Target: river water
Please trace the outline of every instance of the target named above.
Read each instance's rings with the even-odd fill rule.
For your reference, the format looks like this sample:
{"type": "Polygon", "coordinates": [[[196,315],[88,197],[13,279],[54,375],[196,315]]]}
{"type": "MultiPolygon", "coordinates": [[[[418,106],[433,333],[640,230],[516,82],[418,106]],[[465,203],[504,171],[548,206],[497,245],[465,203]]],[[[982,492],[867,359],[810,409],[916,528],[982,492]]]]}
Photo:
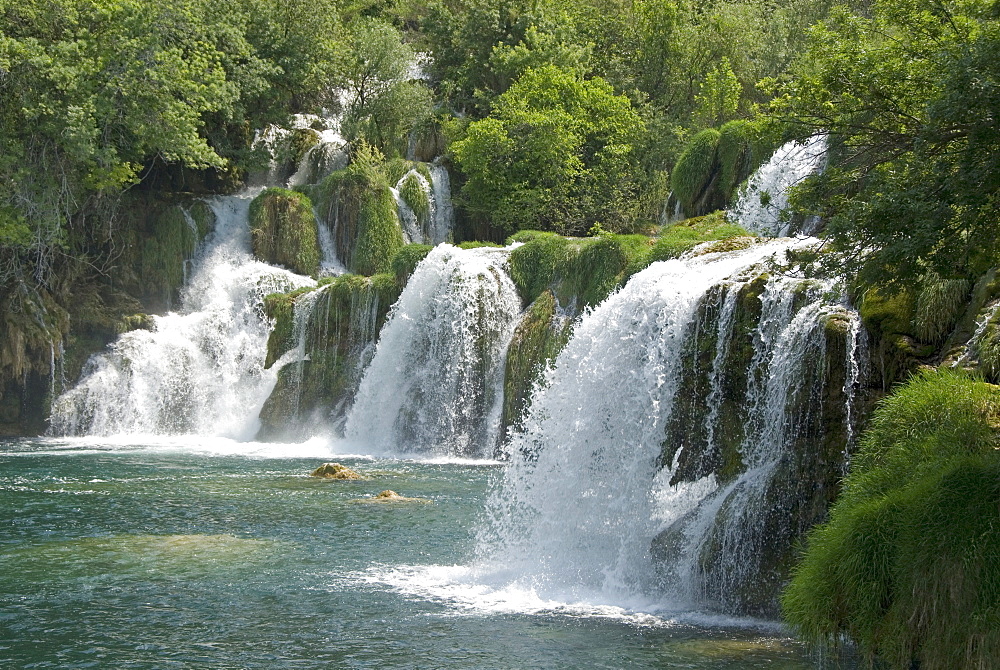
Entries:
{"type": "Polygon", "coordinates": [[[418,461],[332,455],[330,445],[319,440],[299,445],[240,443],[218,438],[187,437],[150,443],[102,438],[0,441],[0,668],[637,668],[792,669],[817,667],[818,661],[772,622],[720,618],[709,614],[669,612],[653,601],[637,607],[545,600],[529,588],[507,589],[476,582],[473,555],[488,493],[503,466],[494,462],[453,459],[418,461]],[[369,477],[361,481],[321,480],[307,476],[322,461],[335,459],[369,477]],[[421,501],[379,504],[364,501],[387,488],[421,501]]]}

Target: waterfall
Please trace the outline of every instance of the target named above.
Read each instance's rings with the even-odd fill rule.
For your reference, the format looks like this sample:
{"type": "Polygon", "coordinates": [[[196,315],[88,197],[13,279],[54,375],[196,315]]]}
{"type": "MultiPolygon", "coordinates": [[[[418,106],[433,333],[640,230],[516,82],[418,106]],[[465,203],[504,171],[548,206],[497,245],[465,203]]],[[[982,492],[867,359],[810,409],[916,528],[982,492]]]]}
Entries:
{"type": "Polygon", "coordinates": [[[182,310],[153,318],[153,329],[124,333],[106,352],[91,357],[77,386],[55,400],[51,420],[52,433],[68,435],[158,434],[190,433],[250,439],[257,431],[257,414],[274,383],[274,373],[263,369],[270,324],[263,316],[262,303],[265,294],[311,285],[313,280],[257,261],[251,256],[248,212],[253,193],[209,199],[218,223],[196,260],[191,280],[182,293],[182,310]]]}
{"type": "Polygon", "coordinates": [[[417,243],[422,244],[428,241],[416,214],[401,196],[400,189],[403,182],[412,175],[416,175],[423,183],[423,178],[416,170],[411,170],[399,180],[395,187],[391,187],[390,190],[396,203],[397,212],[401,225],[406,243],[417,243]]]}
{"type": "Polygon", "coordinates": [[[442,243],[419,264],[395,306],[381,334],[374,357],[364,375],[346,425],[346,441],[373,453],[415,453],[491,457],[499,429],[504,359],[521,307],[517,291],[503,268],[508,250],[487,248],[464,250],[442,243]]]}
{"type": "MultiPolygon", "coordinates": [[[[512,459],[487,502],[487,521],[479,536],[477,578],[531,589],[543,597],[563,602],[622,603],[653,597],[662,606],[675,609],[717,604],[729,611],[760,611],[744,592],[764,563],[753,554],[765,550],[767,524],[759,523],[776,472],[782,469],[800,443],[818,424],[826,375],[826,330],[830,319],[843,320],[855,338],[857,316],[842,306],[831,284],[768,274],[766,262],[782,263],[786,250],[815,246],[816,240],[774,240],[736,253],[713,254],[656,263],[633,277],[624,288],[581,318],[571,338],[536,390],[521,433],[513,436],[507,448],[512,459]],[[734,453],[742,468],[715,466],[706,474],[697,468],[719,461],[724,445],[720,417],[725,396],[734,394],[733,356],[750,355],[743,367],[745,436],[734,453]],[[706,378],[697,398],[681,397],[692,392],[691,370],[706,378]],[[760,305],[749,341],[744,330],[755,303],[760,305]],[[702,408],[690,417],[678,407],[681,398],[702,408]],[[668,443],[683,445],[664,463],[668,443]],[[731,602],[714,597],[727,590],[735,594],[731,602]],[[711,369],[698,371],[697,360],[707,361],[711,369]],[[769,276],[759,298],[752,293],[769,276]],[[739,316],[738,297],[745,303],[739,316]]],[[[846,366],[854,370],[854,347],[848,346],[846,366]]],[[[857,370],[847,373],[850,385],[858,380],[857,370]]]]}
{"type": "Polygon", "coordinates": [[[788,190],[813,173],[822,170],[826,162],[827,139],[825,135],[816,135],[801,143],[794,141],[786,143],[775,152],[769,161],[755,172],[741,189],[738,199],[730,212],[748,230],[762,236],[775,237],[785,236],[795,232],[814,234],[817,221],[809,218],[798,230],[794,230],[788,210],[788,190]]]}
{"type": "Polygon", "coordinates": [[[429,233],[429,243],[435,245],[449,241],[454,227],[454,213],[451,199],[450,180],[449,173],[445,167],[434,163],[430,168],[432,193],[431,206],[431,229],[429,233]]]}
{"type": "MultiPolygon", "coordinates": [[[[761,314],[753,336],[753,354],[748,371],[745,404],[746,428],[737,452],[745,470],[721,486],[707,485],[705,481],[666,483],[660,494],[673,499],[696,484],[701,487],[695,509],[671,519],[656,548],[663,554],[661,564],[673,602],[693,606],[708,604],[729,611],[751,610],[760,613],[767,612],[781,575],[775,572],[778,557],[810,524],[811,518],[795,517],[794,506],[811,504],[796,479],[802,477],[821,448],[818,428],[822,429],[823,396],[830,381],[826,368],[842,363],[844,371],[842,416],[849,442],[851,435],[850,426],[854,387],[861,373],[857,360],[860,319],[839,304],[829,302],[833,282],[808,282],[795,278],[771,276],[760,298],[761,314]],[[846,323],[846,344],[843,361],[831,361],[826,330],[832,318],[846,323]]],[[[660,480],[667,482],[679,473],[676,461],[660,480]]],[[[718,415],[715,402],[711,403],[710,412],[718,415]]],[[[820,485],[812,480],[806,486],[820,485]]]]}

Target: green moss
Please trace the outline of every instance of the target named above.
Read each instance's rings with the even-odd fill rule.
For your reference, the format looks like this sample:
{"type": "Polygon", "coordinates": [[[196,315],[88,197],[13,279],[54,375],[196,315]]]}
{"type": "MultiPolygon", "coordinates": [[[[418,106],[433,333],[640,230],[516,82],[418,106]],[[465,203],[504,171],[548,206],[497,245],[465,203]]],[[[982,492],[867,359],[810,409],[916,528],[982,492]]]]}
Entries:
{"type": "Polygon", "coordinates": [[[298,344],[293,338],[295,334],[295,303],[306,293],[315,290],[312,307],[305,317],[302,334],[305,358],[285,366],[279,371],[277,384],[262,409],[260,439],[302,437],[298,430],[314,421],[337,423],[343,420],[353,400],[353,396],[391,306],[398,298],[402,289],[394,274],[383,273],[368,277],[350,274],[341,275],[324,282],[319,289],[306,289],[287,294],[269,295],[264,304],[268,314],[276,321],[269,343],[268,360],[271,364],[285,351],[298,344]]]}
{"type": "Polygon", "coordinates": [[[197,229],[198,240],[204,239],[212,230],[215,225],[215,214],[209,205],[202,200],[195,200],[188,209],[190,215],[194,221],[197,229]]]}
{"type": "Polygon", "coordinates": [[[735,120],[723,125],[720,129],[718,148],[718,156],[720,167],[720,180],[719,187],[727,202],[731,199],[736,187],[749,176],[752,169],[756,167],[753,163],[753,127],[750,122],[743,120],[735,120]]]}
{"type": "Polygon", "coordinates": [[[782,599],[785,617],[798,633],[814,643],[832,645],[843,635],[856,642],[869,659],[879,659],[890,667],[931,669],[989,667],[1000,651],[1000,524],[995,523],[1000,503],[1000,434],[1000,393],[996,387],[950,370],[930,370],[920,373],[881,402],[855,456],[843,490],[826,523],[810,535],[807,551],[782,599]]]}
{"type": "Polygon", "coordinates": [[[265,296],[264,301],[264,311],[266,316],[274,321],[274,325],[268,339],[265,368],[269,368],[285,353],[297,345],[293,340],[294,324],[294,307],[296,300],[302,295],[310,292],[316,289],[309,287],[305,287],[288,293],[276,293],[265,296]]]}
{"type": "Polygon", "coordinates": [[[531,303],[547,288],[552,284],[558,271],[563,269],[569,254],[570,241],[566,238],[551,233],[541,233],[531,238],[523,245],[512,252],[508,260],[509,274],[525,303],[531,303]]]}
{"type": "Polygon", "coordinates": [[[409,244],[400,248],[392,260],[391,265],[396,281],[403,285],[406,283],[418,264],[427,256],[434,247],[430,245],[416,244],[409,244]]]}
{"type": "Polygon", "coordinates": [[[320,143],[320,136],[318,132],[310,128],[300,128],[292,130],[288,138],[287,147],[287,160],[293,165],[298,165],[311,148],[320,143]]]}
{"type": "Polygon", "coordinates": [[[350,269],[354,272],[367,275],[387,272],[391,270],[392,259],[404,244],[403,236],[399,223],[395,200],[387,186],[363,195],[359,219],[359,234],[355,242],[350,269]]]}
{"type": "Polygon", "coordinates": [[[266,262],[284,266],[298,274],[313,275],[318,273],[320,258],[317,225],[310,200],[305,194],[279,188],[269,188],[255,198],[250,207],[250,222],[254,255],[266,262]]]}
{"type": "Polygon", "coordinates": [[[698,208],[698,203],[705,194],[718,170],[718,148],[720,137],[719,131],[714,129],[705,129],[693,137],[679,158],[671,178],[672,189],[685,211],[694,214],[698,208]]]}
{"type": "Polygon", "coordinates": [[[462,242],[456,245],[460,248],[466,250],[481,248],[502,248],[502,245],[493,242],[477,241],[465,241],[467,242],[462,242]]]}
{"type": "Polygon", "coordinates": [[[381,273],[372,276],[370,279],[372,288],[382,304],[391,305],[398,297],[402,288],[395,274],[391,273],[381,273]]]}
{"type": "Polygon", "coordinates": [[[354,162],[346,168],[333,173],[317,186],[309,188],[308,192],[316,202],[319,216],[333,232],[335,246],[341,259],[352,272],[368,275],[390,271],[392,259],[404,243],[396,206],[386,175],[386,165],[376,153],[359,150],[354,162]]]}
{"type": "Polygon", "coordinates": [[[592,238],[567,238],[553,234],[523,231],[514,237],[526,241],[511,253],[508,265],[510,275],[525,303],[533,302],[544,290],[551,288],[563,304],[574,305],[579,309],[602,301],[609,293],[651,262],[652,239],[642,235],[625,235],[607,234],[592,238]]]}
{"type": "Polygon", "coordinates": [[[710,241],[725,241],[729,244],[714,245],[706,252],[729,251],[749,246],[754,240],[753,236],[741,227],[728,221],[724,212],[719,211],[708,215],[685,220],[664,229],[654,245],[651,254],[652,260],[667,260],[677,258],[699,244],[710,241]]]}
{"type": "Polygon", "coordinates": [[[522,230],[506,238],[506,244],[509,245],[513,243],[527,243],[540,238],[547,238],[562,237],[555,233],[546,231],[530,230],[522,230]]]}
{"type": "Polygon", "coordinates": [[[401,198],[410,208],[414,213],[421,228],[426,230],[430,222],[430,202],[428,193],[417,176],[410,174],[403,179],[398,188],[401,198]]]}
{"type": "Polygon", "coordinates": [[[616,288],[624,284],[631,275],[647,266],[651,262],[652,238],[640,235],[607,235],[582,241],[577,245],[578,253],[569,261],[565,277],[566,281],[559,290],[561,297],[568,299],[575,297],[584,305],[595,305],[602,301],[616,288]]]}
{"type": "Polygon", "coordinates": [[[180,205],[152,206],[141,236],[141,248],[137,265],[138,280],[144,294],[155,301],[153,307],[172,306],[174,293],[182,286],[185,275],[185,262],[192,257],[202,236],[202,227],[207,229],[214,218],[210,211],[206,214],[202,208],[197,208],[202,222],[193,229],[180,205]]]}
{"type": "Polygon", "coordinates": [[[870,288],[864,294],[859,306],[859,313],[865,326],[874,334],[898,334],[915,335],[913,324],[916,303],[915,296],[913,290],[902,290],[892,293],[884,289],[876,288],[870,288]]]}
{"type": "Polygon", "coordinates": [[[408,171],[415,170],[419,173],[430,183],[431,179],[431,175],[429,167],[427,163],[406,160],[401,158],[393,158],[383,162],[380,169],[390,184],[395,184],[406,175],[408,171]]]}
{"type": "Polygon", "coordinates": [[[520,424],[531,397],[532,390],[541,377],[544,370],[568,341],[570,326],[569,320],[560,319],[557,314],[558,305],[553,293],[547,290],[542,292],[526,311],[514,333],[505,363],[504,390],[504,399],[501,425],[503,434],[520,428],[520,424]]]}
{"type": "Polygon", "coordinates": [[[151,315],[139,313],[131,315],[123,316],[118,326],[118,333],[124,333],[136,330],[152,330],[153,322],[151,315]]]}

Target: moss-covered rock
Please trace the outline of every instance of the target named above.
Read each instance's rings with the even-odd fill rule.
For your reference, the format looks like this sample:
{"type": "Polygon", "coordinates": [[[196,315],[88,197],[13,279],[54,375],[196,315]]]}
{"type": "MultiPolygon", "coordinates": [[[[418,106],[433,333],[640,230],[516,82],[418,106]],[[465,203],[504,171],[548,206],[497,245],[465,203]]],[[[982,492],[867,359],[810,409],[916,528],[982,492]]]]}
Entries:
{"type": "Polygon", "coordinates": [[[130,315],[122,317],[118,327],[119,333],[124,333],[136,330],[152,330],[154,323],[153,319],[150,315],[142,313],[130,315]]]}
{"type": "Polygon", "coordinates": [[[317,225],[310,200],[304,194],[279,188],[269,188],[254,199],[250,207],[250,220],[253,250],[255,255],[265,262],[283,266],[299,274],[314,275],[318,274],[320,257],[317,225]]]}
{"type": "Polygon", "coordinates": [[[525,303],[533,302],[545,289],[552,289],[561,303],[572,310],[581,310],[585,306],[598,304],[612,291],[626,282],[628,278],[651,263],[652,239],[641,235],[616,235],[608,234],[591,238],[567,238],[551,233],[522,233],[512,239],[526,242],[511,253],[509,261],[510,275],[525,303]]]}
{"type": "Polygon", "coordinates": [[[69,332],[70,318],[68,311],[57,302],[51,292],[43,288],[32,289],[24,281],[8,286],[0,302],[0,331],[4,332],[0,340],[0,435],[40,434],[44,429],[44,420],[47,415],[51,380],[55,379],[56,367],[62,364],[64,342],[69,332]]]}
{"type": "Polygon", "coordinates": [[[261,410],[259,439],[295,438],[310,423],[321,422],[338,430],[351,405],[364,368],[374,353],[374,346],[389,309],[403,289],[392,273],[372,276],[343,275],[323,281],[318,289],[306,289],[286,294],[275,294],[265,298],[265,310],[275,324],[268,342],[267,366],[272,367],[287,352],[300,347],[300,357],[280,368],[275,388],[261,410]]]}
{"type": "Polygon", "coordinates": [[[418,265],[430,252],[434,247],[430,245],[418,244],[409,244],[402,247],[397,253],[392,260],[391,266],[397,282],[400,286],[404,286],[418,265]]]}
{"type": "Polygon", "coordinates": [[[753,167],[753,141],[752,124],[745,120],[735,120],[721,126],[717,150],[720,167],[720,189],[728,202],[739,183],[748,177],[753,167]]]}
{"type": "Polygon", "coordinates": [[[374,496],[355,500],[351,502],[370,503],[419,503],[423,504],[430,503],[430,500],[423,498],[405,497],[392,490],[384,490],[374,496]]]}
{"type": "Polygon", "coordinates": [[[388,189],[380,189],[364,198],[361,208],[358,234],[349,266],[352,271],[360,274],[371,275],[392,271],[391,262],[404,243],[394,198],[388,189]]]}
{"type": "Polygon", "coordinates": [[[717,211],[704,216],[686,219],[664,228],[655,242],[651,251],[651,260],[667,260],[677,258],[700,244],[707,242],[717,242],[703,249],[703,253],[730,251],[741,249],[752,245],[757,239],[740,226],[729,221],[723,211],[717,211]]]}
{"type": "Polygon", "coordinates": [[[264,301],[264,311],[266,316],[275,323],[268,340],[265,368],[269,368],[285,353],[296,346],[294,327],[294,308],[296,300],[301,296],[316,290],[312,287],[306,287],[287,293],[276,293],[265,296],[264,301]]]}
{"type": "Polygon", "coordinates": [[[421,176],[415,171],[410,171],[400,180],[397,187],[401,198],[413,212],[421,229],[426,236],[429,229],[431,212],[430,195],[430,183],[428,179],[421,176]]]}
{"type": "Polygon", "coordinates": [[[341,464],[333,462],[329,462],[323,464],[310,473],[310,476],[325,479],[348,480],[363,480],[365,478],[350,468],[341,464]]]}
{"type": "Polygon", "coordinates": [[[403,235],[398,216],[397,207],[381,162],[360,161],[333,173],[317,186],[309,190],[315,199],[320,217],[331,231],[338,256],[351,272],[368,275],[390,272],[392,260],[404,243],[403,235]]]}
{"type": "MultiPolygon", "coordinates": [[[[854,392],[847,363],[856,325],[849,313],[832,307],[822,311],[810,327],[809,350],[799,359],[778,419],[759,408],[769,383],[770,355],[759,357],[768,342],[769,320],[762,300],[775,278],[763,273],[739,284],[717,286],[706,294],[699,306],[678,364],[682,370],[666,429],[660,463],[672,468],[671,485],[692,484],[711,476],[723,496],[705,505],[719,505],[697,547],[691,549],[689,522],[702,511],[698,508],[672,525],[654,541],[653,551],[663,565],[674,565],[695,551],[695,578],[705,598],[726,611],[769,616],[777,613],[777,595],[794,559],[794,545],[823,516],[837,492],[858,411],[856,402],[848,408],[847,388],[854,392]],[[760,424],[765,416],[782,422],[781,443],[761,448],[758,437],[769,428],[760,424]],[[781,457],[760,472],[760,449],[781,448],[781,457]]],[[[782,290],[792,293],[785,319],[818,300],[822,287],[805,280],[782,290]]]]}
{"type": "Polygon", "coordinates": [[[190,264],[198,245],[214,226],[215,217],[210,207],[200,200],[189,203],[171,203],[150,198],[142,198],[128,202],[125,226],[126,250],[123,259],[128,267],[119,280],[126,290],[140,298],[154,313],[173,308],[176,304],[179,290],[186,279],[190,264]]]}
{"type": "Polygon", "coordinates": [[[544,290],[534,301],[525,312],[512,337],[505,363],[504,386],[504,399],[501,422],[501,443],[507,434],[520,428],[523,415],[529,404],[532,393],[547,366],[551,363],[568,340],[572,322],[569,318],[560,316],[556,299],[551,290],[544,290]]]}
{"type": "Polygon", "coordinates": [[[714,196],[715,192],[715,182],[721,179],[717,152],[720,136],[719,130],[709,128],[697,133],[688,144],[678,160],[671,177],[671,186],[683,209],[690,216],[694,216],[725,207],[725,202],[714,196]]]}

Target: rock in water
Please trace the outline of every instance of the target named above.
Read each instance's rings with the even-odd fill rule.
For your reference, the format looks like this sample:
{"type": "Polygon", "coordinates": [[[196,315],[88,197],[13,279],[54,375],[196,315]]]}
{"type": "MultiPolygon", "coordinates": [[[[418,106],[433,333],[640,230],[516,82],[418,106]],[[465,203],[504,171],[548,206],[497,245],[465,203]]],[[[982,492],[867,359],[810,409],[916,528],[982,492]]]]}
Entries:
{"type": "Polygon", "coordinates": [[[310,474],[310,476],[328,479],[339,479],[360,480],[365,478],[349,468],[338,463],[325,463],[310,474]]]}
{"type": "Polygon", "coordinates": [[[398,502],[412,502],[427,503],[431,501],[421,498],[412,498],[403,496],[392,490],[384,490],[375,496],[359,500],[357,502],[379,503],[398,502]]]}

